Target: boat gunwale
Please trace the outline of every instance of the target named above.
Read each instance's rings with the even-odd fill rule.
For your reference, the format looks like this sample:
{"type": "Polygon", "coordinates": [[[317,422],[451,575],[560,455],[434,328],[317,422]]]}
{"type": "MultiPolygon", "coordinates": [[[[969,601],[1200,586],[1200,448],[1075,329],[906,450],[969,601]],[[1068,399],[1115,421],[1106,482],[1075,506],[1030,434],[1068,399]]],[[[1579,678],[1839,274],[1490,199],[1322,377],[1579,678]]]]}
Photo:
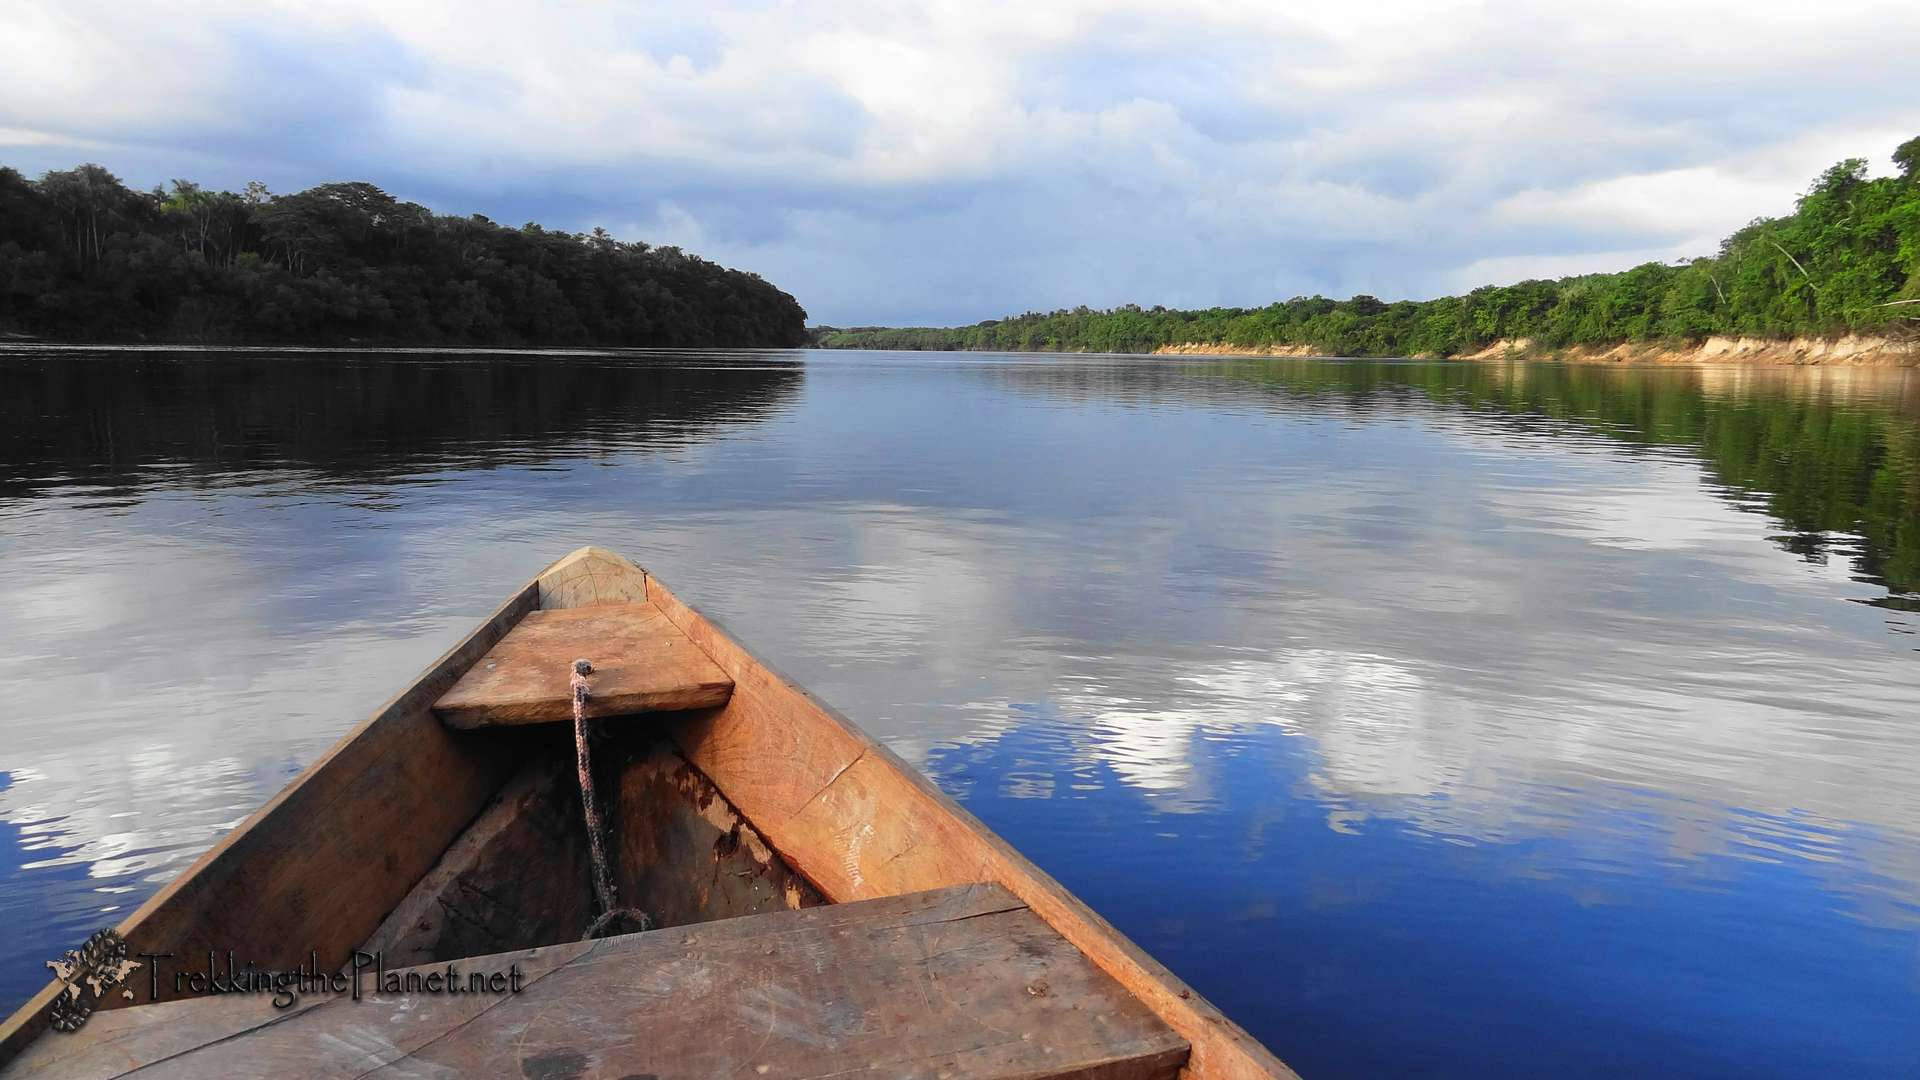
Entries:
{"type": "MultiPolygon", "coordinates": [[[[823,794],[864,761],[882,784],[898,785],[912,806],[888,809],[928,814],[977,847],[974,873],[961,879],[997,882],[1183,1037],[1191,1047],[1191,1058],[1181,1075],[1198,1078],[1292,1077],[1296,1075],[1275,1055],[1134,942],[859,725],[740,643],[722,624],[681,599],[647,570],[608,550],[586,545],[553,562],[512,594],[492,614],[362,722],[350,729],[278,792],[115,927],[129,941],[149,921],[198,888],[219,860],[245,857],[250,843],[269,843],[265,828],[352,747],[384,723],[422,716],[433,725],[432,703],[530,611],[632,601],[651,603],[735,679],[735,697],[726,704],[694,712],[690,720],[669,726],[671,738],[795,872],[810,881],[831,903],[863,898],[827,879],[822,852],[800,850],[789,830],[799,814],[774,823],[755,814],[723,775],[695,759],[704,728],[761,686],[794,696],[812,715],[792,720],[830,725],[843,742],[859,749],[818,788],[823,794]],[[724,643],[729,656],[716,655],[713,643],[724,643]]],[[[0,1024],[0,1068],[48,1028],[47,1010],[62,984],[52,981],[0,1024]]]]}
{"type": "MultiPolygon", "coordinates": [[[[346,732],[269,799],[221,837],[182,871],[113,927],[122,938],[132,942],[149,921],[204,883],[207,873],[219,860],[241,857],[240,847],[265,840],[265,829],[349,750],[381,725],[404,720],[409,713],[425,714],[431,721],[431,705],[444,687],[427,692],[436,679],[455,678],[475,663],[528,612],[537,609],[540,597],[537,577],[516,590],[485,619],[432,662],[416,678],[346,732]]],[[[0,1069],[51,1027],[47,1011],[64,986],[55,978],[0,1023],[0,1069]]]]}
{"type": "MultiPolygon", "coordinates": [[[[1193,1056],[1181,1075],[1197,1078],[1297,1077],[1281,1059],[1109,922],[940,789],[932,781],[848,717],[745,646],[720,623],[679,598],[657,576],[645,571],[648,598],[698,644],[701,628],[722,639],[782,687],[804,700],[820,717],[863,746],[860,755],[840,771],[849,771],[862,758],[882,763],[895,779],[987,848],[992,857],[980,869],[999,871],[991,879],[1009,890],[1057,932],[1189,1041],[1193,1056]],[[656,591],[671,603],[659,604],[656,591]]],[[[844,901],[810,872],[807,860],[782,845],[781,830],[755,818],[719,776],[708,777],[787,862],[834,902],[844,901]]],[[[626,562],[618,554],[591,547],[575,552],[626,562]]],[[[736,683],[736,697],[749,682],[740,671],[729,670],[736,683]]],[[[727,659],[708,653],[724,669],[730,669],[727,659]]],[[[682,742],[681,749],[692,761],[695,749],[682,742]]]]}

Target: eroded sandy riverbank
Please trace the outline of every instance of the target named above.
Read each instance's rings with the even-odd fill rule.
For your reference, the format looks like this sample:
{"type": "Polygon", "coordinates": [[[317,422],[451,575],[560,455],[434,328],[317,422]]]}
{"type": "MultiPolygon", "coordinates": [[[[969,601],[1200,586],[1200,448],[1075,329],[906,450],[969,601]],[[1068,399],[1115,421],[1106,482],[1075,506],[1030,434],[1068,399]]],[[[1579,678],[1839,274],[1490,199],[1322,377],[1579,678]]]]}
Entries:
{"type": "MultiPolygon", "coordinates": [[[[1452,359],[1480,361],[1522,359],[1543,359],[1578,363],[1743,365],[1766,366],[1843,366],[1920,367],[1920,341],[1900,341],[1882,336],[1850,335],[1833,339],[1804,337],[1789,339],[1711,337],[1694,346],[1676,346],[1666,343],[1630,343],[1607,347],[1589,346],[1545,348],[1526,338],[1498,340],[1478,352],[1457,355],[1452,359]]],[[[1253,347],[1206,343],[1181,343],[1159,347],[1154,353],[1168,355],[1220,355],[1309,356],[1322,354],[1311,347],[1284,345],[1253,347]]]]}
{"type": "Polygon", "coordinates": [[[1664,343],[1629,343],[1610,347],[1576,346],[1557,349],[1540,348],[1527,338],[1499,341],[1478,352],[1461,356],[1457,359],[1484,360],[1535,358],[1587,363],[1792,365],[1797,366],[1920,366],[1920,342],[1900,341],[1880,336],[1850,335],[1834,339],[1803,337],[1783,339],[1711,337],[1694,346],[1676,346],[1664,343]]]}
{"type": "Polygon", "coordinates": [[[1321,351],[1308,346],[1277,345],[1265,346],[1243,346],[1209,343],[1190,342],[1164,345],[1153,350],[1155,355],[1231,355],[1280,356],[1312,356],[1325,355],[1321,351]]]}

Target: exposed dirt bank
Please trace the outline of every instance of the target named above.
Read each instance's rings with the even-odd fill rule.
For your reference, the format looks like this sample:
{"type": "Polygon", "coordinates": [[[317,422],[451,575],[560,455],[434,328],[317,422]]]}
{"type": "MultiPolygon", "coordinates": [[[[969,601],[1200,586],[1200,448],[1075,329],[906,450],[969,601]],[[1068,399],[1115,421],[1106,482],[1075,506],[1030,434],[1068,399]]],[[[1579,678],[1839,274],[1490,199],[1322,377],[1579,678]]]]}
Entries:
{"type": "Polygon", "coordinates": [[[1191,342],[1163,345],[1154,350],[1154,355],[1228,355],[1251,356],[1312,356],[1323,355],[1320,351],[1307,346],[1275,345],[1262,347],[1191,342]]]}
{"type": "Polygon", "coordinates": [[[1920,366],[1920,342],[1898,341],[1887,337],[1850,335],[1834,339],[1816,338],[1775,339],[1711,337],[1694,346],[1676,346],[1664,343],[1630,343],[1610,347],[1576,346],[1557,349],[1540,348],[1527,338],[1499,341],[1478,352],[1455,357],[1468,360],[1547,359],[1576,363],[1839,366],[1920,366]]]}
{"type": "MultiPolygon", "coordinates": [[[[1537,346],[1527,338],[1496,341],[1478,352],[1457,355],[1452,359],[1483,361],[1539,359],[1581,363],[1659,364],[1920,367],[1920,341],[1899,341],[1888,337],[1850,335],[1835,339],[1815,338],[1776,339],[1711,337],[1694,346],[1677,346],[1666,343],[1631,343],[1608,347],[1576,346],[1555,349],[1537,346]]],[[[1256,347],[1203,343],[1181,343],[1157,347],[1155,354],[1182,355],[1314,356],[1323,354],[1311,347],[1283,345],[1256,347]]]]}

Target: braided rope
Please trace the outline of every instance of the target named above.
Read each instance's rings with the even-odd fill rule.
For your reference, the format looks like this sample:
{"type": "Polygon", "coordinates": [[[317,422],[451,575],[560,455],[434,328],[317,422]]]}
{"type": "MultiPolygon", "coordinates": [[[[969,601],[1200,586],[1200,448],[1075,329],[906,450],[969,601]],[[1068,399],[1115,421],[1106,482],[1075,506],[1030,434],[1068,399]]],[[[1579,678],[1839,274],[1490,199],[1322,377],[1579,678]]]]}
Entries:
{"type": "Polygon", "coordinates": [[[577,769],[593,871],[593,884],[599,913],[589,925],[584,935],[586,939],[597,938],[624,921],[639,931],[652,930],[652,919],[639,909],[616,907],[616,896],[605,845],[605,828],[595,792],[590,756],[588,727],[585,706],[591,694],[586,677],[594,670],[588,660],[578,659],[572,662],[569,683],[571,693],[577,769]]]}

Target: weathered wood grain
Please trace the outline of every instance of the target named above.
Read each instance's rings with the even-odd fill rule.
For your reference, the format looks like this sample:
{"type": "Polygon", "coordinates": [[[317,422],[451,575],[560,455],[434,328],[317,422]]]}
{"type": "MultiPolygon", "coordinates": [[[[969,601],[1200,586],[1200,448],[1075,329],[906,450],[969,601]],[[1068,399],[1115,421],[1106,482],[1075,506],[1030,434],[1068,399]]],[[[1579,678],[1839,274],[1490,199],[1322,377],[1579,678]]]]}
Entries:
{"type": "Polygon", "coordinates": [[[734,680],[734,692],[725,706],[692,714],[675,722],[671,732],[688,758],[731,797],[750,799],[750,804],[735,802],[764,831],[798,813],[826,784],[870,750],[872,742],[849,722],[844,722],[804,690],[782,677],[655,581],[650,581],[649,600],[734,680]]]}
{"type": "Polygon", "coordinates": [[[1278,1058],[1111,925],[932,785],[927,779],[843,717],[746,651],[719,627],[649,576],[647,597],[735,680],[734,694],[725,706],[686,717],[669,728],[689,760],[704,772],[789,864],[835,903],[974,880],[997,882],[1007,889],[1192,1043],[1187,1075],[1208,1080],[1295,1076],[1278,1058]]]}
{"type": "Polygon", "coordinates": [[[433,705],[435,713],[452,728],[471,728],[571,721],[572,703],[569,679],[573,660],[584,657],[593,663],[586,715],[598,717],[710,707],[727,701],[733,681],[656,608],[643,602],[612,604],[529,613],[433,705]]]}
{"type": "Polygon", "coordinates": [[[1183,1040],[1001,887],[973,885],[853,904],[821,907],[471,960],[461,970],[488,972],[519,964],[525,987],[520,995],[370,995],[359,1003],[342,996],[282,1014],[258,997],[198,1000],[151,1007],[150,1023],[81,1033],[37,1046],[9,1076],[184,1077],[274,1074],[351,1077],[456,1075],[654,1077],[1067,1077],[1124,1080],[1174,1077],[1188,1053],[1183,1040]]]}
{"type": "Polygon", "coordinates": [[[539,596],[538,605],[543,611],[613,603],[637,603],[646,600],[646,571],[620,556],[601,548],[589,546],[574,551],[540,573],[536,579],[539,596]]]}
{"type": "Polygon", "coordinates": [[[670,927],[822,904],[821,894],[786,865],[720,793],[667,742],[656,737],[635,748],[633,759],[619,768],[611,826],[618,904],[643,910],[657,927],[670,927]]]}
{"type": "Polygon", "coordinates": [[[382,955],[386,967],[396,968],[578,940],[594,916],[588,852],[571,753],[571,740],[556,737],[519,771],[358,950],[382,955]]]}
{"type": "MultiPolygon", "coordinates": [[[[543,733],[537,727],[462,733],[437,722],[429,706],[536,605],[553,611],[645,603],[658,610],[735,685],[723,706],[661,716],[662,728],[743,820],[743,836],[755,835],[830,902],[880,897],[978,880],[997,883],[1193,1046],[1186,1073],[1196,1077],[1290,1076],[1284,1065],[1190,989],[855,725],[755,659],[721,630],[623,558],[597,549],[581,549],[547,570],[391,704],[357,729],[225,841],[120,925],[137,950],[234,950],[258,962],[292,967],[317,947],[325,964],[342,964],[435,862],[543,733]]],[[[97,1040],[121,1070],[133,1048],[194,1046],[193,1034],[261,1023],[264,1018],[197,1012],[177,1023],[161,1022],[175,1010],[239,1007],[229,998],[101,1012],[73,1039],[41,1039],[34,1054],[74,1053],[97,1040]]],[[[352,1050],[365,1067],[430,1075],[450,1068],[421,1053],[468,1054],[465,1035],[434,1043],[405,1041],[424,1030],[405,1017],[395,1030],[341,1029],[328,1052],[352,1050]]],[[[573,1075],[588,1064],[555,1033],[546,1056],[462,1060],[484,1071],[510,1059],[542,1075],[573,1075]]],[[[0,1027],[0,1061],[32,1042],[54,990],[51,986],[0,1027]]],[[[283,1013],[267,1028],[290,1066],[309,1060],[297,1026],[317,1021],[283,1013]]],[[[682,943],[728,940],[770,914],[691,927],[682,943]]],[[[745,1014],[735,998],[732,1012],[708,1023],[706,1040],[683,1047],[688,1060],[699,1061],[745,1014]]],[[[952,1062],[875,1057],[867,1069],[880,1074],[910,1074],[952,1062]]],[[[790,913],[830,928],[856,907],[843,904],[790,913]]],[[[1128,1064],[1089,1058],[1073,1076],[1127,1075],[1128,1064]]],[[[420,1024],[459,1006],[479,1009],[473,999],[437,999],[420,1024]]],[[[544,1013],[523,1023],[513,1053],[526,1049],[525,1032],[558,1021],[544,1013]]],[[[529,966],[560,953],[591,967],[571,946],[529,953],[529,966]]],[[[206,1048],[217,1057],[258,1041],[252,1036],[206,1048]]],[[[487,1017],[475,1012],[450,1022],[488,1030],[487,1017]]],[[[981,1045],[968,1060],[978,1066],[1004,1050],[981,1045]]],[[[235,1057],[235,1071],[251,1074],[271,1065],[235,1057]]],[[[646,841],[676,852],[687,836],[646,841]]],[[[661,779],[652,773],[634,779],[642,792],[661,779]]],[[[781,999],[781,1008],[810,1008],[803,998],[781,999]]],[[[603,1023],[581,1029],[595,1038],[613,1029],[603,1023]]],[[[630,1000],[633,986],[625,984],[609,1000],[630,1000]]],[[[895,985],[888,1000],[910,994],[915,986],[895,985]]],[[[658,993],[646,1008],[672,1011],[658,993]]],[[[715,985],[739,985],[710,971],[715,985]]]]}

